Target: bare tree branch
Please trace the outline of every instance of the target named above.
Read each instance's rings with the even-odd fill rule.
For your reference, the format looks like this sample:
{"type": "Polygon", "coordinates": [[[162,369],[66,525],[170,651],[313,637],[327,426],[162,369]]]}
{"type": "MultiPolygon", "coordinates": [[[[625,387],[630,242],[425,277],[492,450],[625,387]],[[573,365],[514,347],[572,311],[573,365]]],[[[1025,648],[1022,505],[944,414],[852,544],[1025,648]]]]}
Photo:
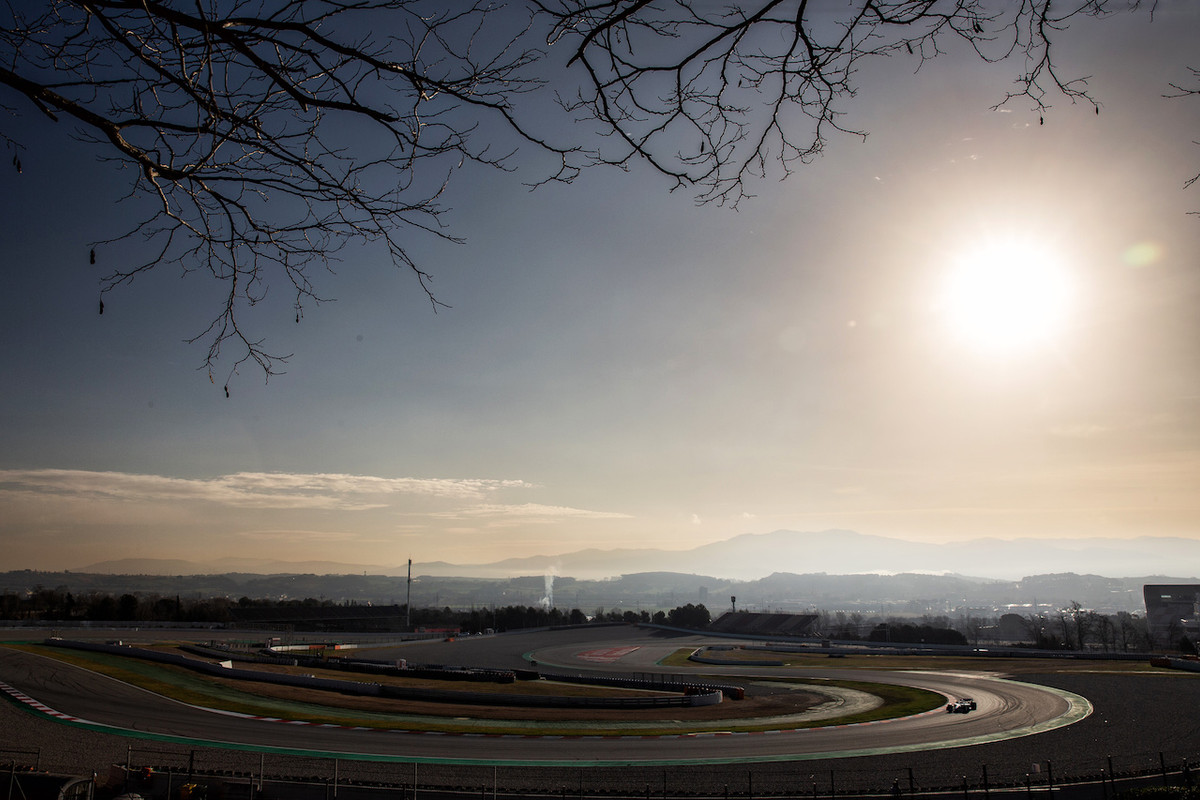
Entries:
{"type": "Polygon", "coordinates": [[[1065,78],[1053,57],[1056,38],[1073,17],[1106,15],[1131,6],[1105,0],[1028,0],[1013,3],[984,0],[856,0],[838,4],[805,0],[758,0],[725,4],[700,0],[532,0],[550,21],[548,41],[571,48],[570,63],[579,64],[587,76],[583,87],[563,102],[567,109],[598,122],[613,144],[601,155],[604,162],[624,167],[639,160],[672,179],[675,186],[696,186],[699,200],[735,206],[748,195],[747,182],[776,170],[784,175],[822,153],[830,137],[838,133],[867,134],[841,125],[842,103],[855,95],[854,75],[864,59],[903,55],[915,61],[914,70],[959,42],[988,62],[1023,59],[1015,90],[999,100],[997,107],[1024,98],[1038,112],[1047,108],[1050,95],[1096,103],[1087,92],[1086,78],[1065,78]]]}
{"type": "MultiPolygon", "coordinates": [[[[1169,85],[1173,92],[1164,95],[1167,99],[1190,98],[1194,98],[1200,95],[1200,69],[1192,67],[1188,67],[1194,83],[1191,87],[1173,83],[1169,85]]],[[[1200,173],[1197,173],[1185,181],[1184,188],[1189,188],[1198,181],[1200,181],[1200,173]]],[[[1200,142],[1192,142],[1195,144],[1200,144],[1200,142]]]]}
{"type": "Polygon", "coordinates": [[[147,256],[102,277],[102,295],[163,264],[176,263],[186,272],[204,270],[226,287],[226,301],[210,325],[191,340],[209,343],[205,364],[211,370],[228,346],[236,345],[232,371],[250,360],[270,376],[288,357],[269,352],[244,330],[240,313],[264,299],[268,286],[284,279],[294,293],[297,321],[306,303],[319,302],[313,276],[351,242],[382,242],[394,264],[411,272],[436,308],[429,274],[409,257],[405,237],[414,230],[454,241],[443,225],[441,199],[448,176],[467,161],[505,169],[507,153],[492,153],[493,141],[472,142],[478,126],[498,122],[516,143],[528,145],[559,160],[547,179],[570,180],[578,168],[576,152],[538,138],[517,119],[511,99],[541,85],[529,72],[542,53],[520,47],[521,34],[488,3],[445,4],[411,0],[180,2],[161,0],[78,0],[41,5],[6,3],[0,27],[0,86],[53,119],[73,121],[84,139],[104,146],[115,160],[137,167],[130,194],[153,201],[156,209],[107,244],[142,239],[147,256]]]}
{"type": "MultiPolygon", "coordinates": [[[[512,0],[507,7],[488,0],[310,0],[47,0],[44,5],[0,0],[0,111],[35,111],[76,127],[79,136],[130,172],[129,196],[138,210],[130,229],[100,245],[118,245],[124,263],[101,277],[101,311],[105,294],[167,264],[208,275],[223,286],[223,301],[208,326],[190,340],[207,344],[208,374],[223,356],[232,360],[231,374],[248,361],[270,376],[287,360],[249,332],[244,316],[275,284],[289,287],[298,323],[307,304],[319,303],[318,276],[350,244],[382,245],[394,265],[411,273],[436,310],[431,275],[408,254],[412,234],[457,241],[444,224],[446,182],[466,163],[511,170],[517,147],[548,166],[527,183],[569,182],[586,166],[646,167],[697,193],[697,200],[737,207],[759,178],[783,177],[819,156],[837,134],[867,135],[843,123],[843,106],[856,94],[856,72],[868,59],[895,57],[915,70],[946,52],[967,50],[987,63],[1018,65],[1015,86],[995,106],[1023,103],[1040,116],[1058,97],[1099,107],[1084,78],[1067,76],[1057,59],[1057,41],[1072,20],[1137,9],[1138,0],[512,0]],[[548,115],[534,94],[545,87],[559,90],[559,116],[548,115]]],[[[22,142],[0,129],[19,171],[22,142]]]]}

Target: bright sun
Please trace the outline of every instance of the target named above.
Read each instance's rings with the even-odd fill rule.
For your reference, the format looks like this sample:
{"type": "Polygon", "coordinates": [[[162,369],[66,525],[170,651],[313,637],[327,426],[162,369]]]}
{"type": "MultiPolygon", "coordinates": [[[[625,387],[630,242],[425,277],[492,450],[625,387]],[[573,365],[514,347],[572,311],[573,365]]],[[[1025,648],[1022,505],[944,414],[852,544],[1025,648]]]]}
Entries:
{"type": "Polygon", "coordinates": [[[983,245],[964,253],[950,266],[938,304],[954,337],[971,348],[995,354],[1012,354],[1051,343],[1067,322],[1073,288],[1060,260],[1048,248],[1025,242],[1007,241],[983,245]]]}

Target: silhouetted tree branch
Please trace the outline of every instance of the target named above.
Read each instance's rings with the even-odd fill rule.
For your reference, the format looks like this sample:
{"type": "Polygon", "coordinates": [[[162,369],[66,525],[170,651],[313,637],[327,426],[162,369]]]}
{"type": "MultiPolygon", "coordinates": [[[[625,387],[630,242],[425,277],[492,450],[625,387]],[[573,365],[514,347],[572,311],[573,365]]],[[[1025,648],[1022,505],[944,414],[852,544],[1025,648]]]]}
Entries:
{"type": "MultiPolygon", "coordinates": [[[[1186,98],[1200,96],[1200,69],[1189,67],[1193,83],[1192,87],[1174,83],[1170,84],[1173,93],[1165,95],[1168,99],[1186,98]]],[[[1185,188],[1189,187],[1196,183],[1200,178],[1200,174],[1194,175],[1185,182],[1185,188]]],[[[1199,145],[1200,142],[1193,142],[1199,145]]]]}
{"type": "Polygon", "coordinates": [[[836,133],[865,134],[841,124],[842,103],[857,92],[853,76],[863,60],[898,55],[917,69],[958,42],[987,62],[1023,60],[1014,90],[999,100],[997,107],[1023,98],[1037,111],[1047,109],[1050,95],[1096,104],[1087,91],[1086,78],[1065,78],[1054,58],[1056,37],[1073,17],[1106,15],[1131,6],[1103,0],[1027,0],[1011,3],[982,0],[858,0],[846,3],[769,0],[723,4],[701,0],[533,0],[552,21],[548,40],[571,48],[570,60],[587,75],[583,87],[564,103],[569,110],[589,116],[609,132],[611,141],[601,160],[623,166],[641,160],[671,178],[676,186],[698,186],[700,200],[736,206],[747,194],[747,181],[812,161],[836,133]]]}
{"type": "MultiPolygon", "coordinates": [[[[209,325],[191,340],[206,342],[209,375],[226,348],[234,348],[232,373],[249,360],[270,376],[288,356],[271,353],[243,326],[243,311],[264,299],[270,285],[288,286],[298,322],[306,305],[320,301],[314,275],[350,243],[381,243],[395,265],[411,272],[436,308],[429,273],[409,256],[409,235],[420,232],[454,241],[444,223],[443,193],[450,175],[468,162],[509,170],[517,147],[551,159],[529,184],[572,180],[583,167],[645,165],[706,201],[737,207],[755,179],[784,175],[819,156],[835,134],[867,135],[842,123],[843,104],[856,94],[855,72],[867,58],[895,57],[912,70],[953,49],[967,48],[985,62],[1018,65],[1014,88],[996,106],[1021,102],[1040,115],[1056,96],[1098,107],[1083,77],[1067,77],[1056,60],[1058,38],[1074,18],[1103,16],[1139,7],[1128,0],[729,0],[516,0],[507,8],[481,0],[317,0],[301,3],[266,0],[65,0],[36,4],[0,1],[0,106],[15,112],[34,110],[68,123],[129,172],[130,195],[144,203],[129,230],[109,241],[141,256],[109,270],[100,281],[101,296],[166,263],[209,274],[224,286],[223,302],[209,325]],[[556,119],[527,94],[548,85],[559,90],[560,116],[556,119]]],[[[17,167],[24,142],[0,131],[17,167]]]]}
{"type": "Polygon", "coordinates": [[[534,136],[514,115],[511,99],[539,84],[525,74],[541,53],[518,48],[522,35],[487,2],[445,4],[402,0],[271,2],[266,0],[171,2],[163,0],[81,0],[40,4],[6,3],[0,23],[0,81],[10,105],[14,95],[52,119],[72,122],[82,136],[125,167],[132,166],[130,193],[154,206],[116,241],[145,240],[140,260],[113,268],[101,280],[101,295],[167,263],[207,272],[226,287],[224,304],[209,326],[192,340],[206,340],[208,373],[228,345],[237,349],[233,368],[252,360],[269,376],[286,357],[270,352],[242,326],[240,311],[264,299],[269,285],[283,283],[294,293],[297,322],[306,303],[319,301],[313,274],[350,242],[382,242],[394,264],[410,270],[436,307],[427,272],[410,258],[404,237],[414,230],[448,239],[440,198],[449,175],[468,161],[504,169],[508,152],[494,152],[490,137],[475,143],[471,135],[484,122],[499,122],[514,143],[530,145],[559,159],[549,178],[569,181],[576,169],[571,148],[558,148],[534,136]]]}

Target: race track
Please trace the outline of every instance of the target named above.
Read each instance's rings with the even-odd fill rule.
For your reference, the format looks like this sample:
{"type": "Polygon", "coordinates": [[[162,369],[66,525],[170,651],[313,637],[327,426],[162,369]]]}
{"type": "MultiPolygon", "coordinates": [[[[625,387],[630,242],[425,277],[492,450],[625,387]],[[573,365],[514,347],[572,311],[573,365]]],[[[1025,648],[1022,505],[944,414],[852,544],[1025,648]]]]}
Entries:
{"type": "MultiPolygon", "coordinates": [[[[1000,741],[1059,728],[1085,718],[1092,708],[1085,699],[1060,690],[978,676],[924,672],[804,671],[803,680],[837,679],[910,685],[952,697],[971,696],[979,703],[978,711],[964,715],[935,711],[907,718],[867,724],[789,730],[786,724],[765,733],[714,733],[670,736],[570,737],[545,736],[442,735],[359,729],[243,717],[185,705],[82,669],[18,651],[0,648],[0,680],[82,726],[101,731],[190,744],[232,746],[255,751],[453,764],[590,765],[598,766],[787,761],[929,750],[1000,741]]],[[[682,645],[713,640],[693,637],[665,639],[643,630],[612,628],[560,636],[556,634],[487,637],[455,643],[434,643],[402,648],[411,661],[512,667],[536,659],[540,666],[640,672],[663,671],[656,662],[682,645]]],[[[718,673],[742,683],[780,671],[762,667],[704,667],[705,673],[718,673]]]]}

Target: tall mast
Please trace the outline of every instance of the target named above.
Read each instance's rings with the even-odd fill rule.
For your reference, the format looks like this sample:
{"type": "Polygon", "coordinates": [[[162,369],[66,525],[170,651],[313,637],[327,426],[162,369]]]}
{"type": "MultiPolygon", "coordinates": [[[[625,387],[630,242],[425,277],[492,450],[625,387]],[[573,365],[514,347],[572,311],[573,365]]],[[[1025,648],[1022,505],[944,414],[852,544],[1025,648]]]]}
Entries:
{"type": "Polygon", "coordinates": [[[411,587],[412,579],[411,575],[412,569],[412,560],[411,557],[408,561],[407,583],[406,602],[406,622],[405,624],[406,630],[411,631],[411,587]]]}

